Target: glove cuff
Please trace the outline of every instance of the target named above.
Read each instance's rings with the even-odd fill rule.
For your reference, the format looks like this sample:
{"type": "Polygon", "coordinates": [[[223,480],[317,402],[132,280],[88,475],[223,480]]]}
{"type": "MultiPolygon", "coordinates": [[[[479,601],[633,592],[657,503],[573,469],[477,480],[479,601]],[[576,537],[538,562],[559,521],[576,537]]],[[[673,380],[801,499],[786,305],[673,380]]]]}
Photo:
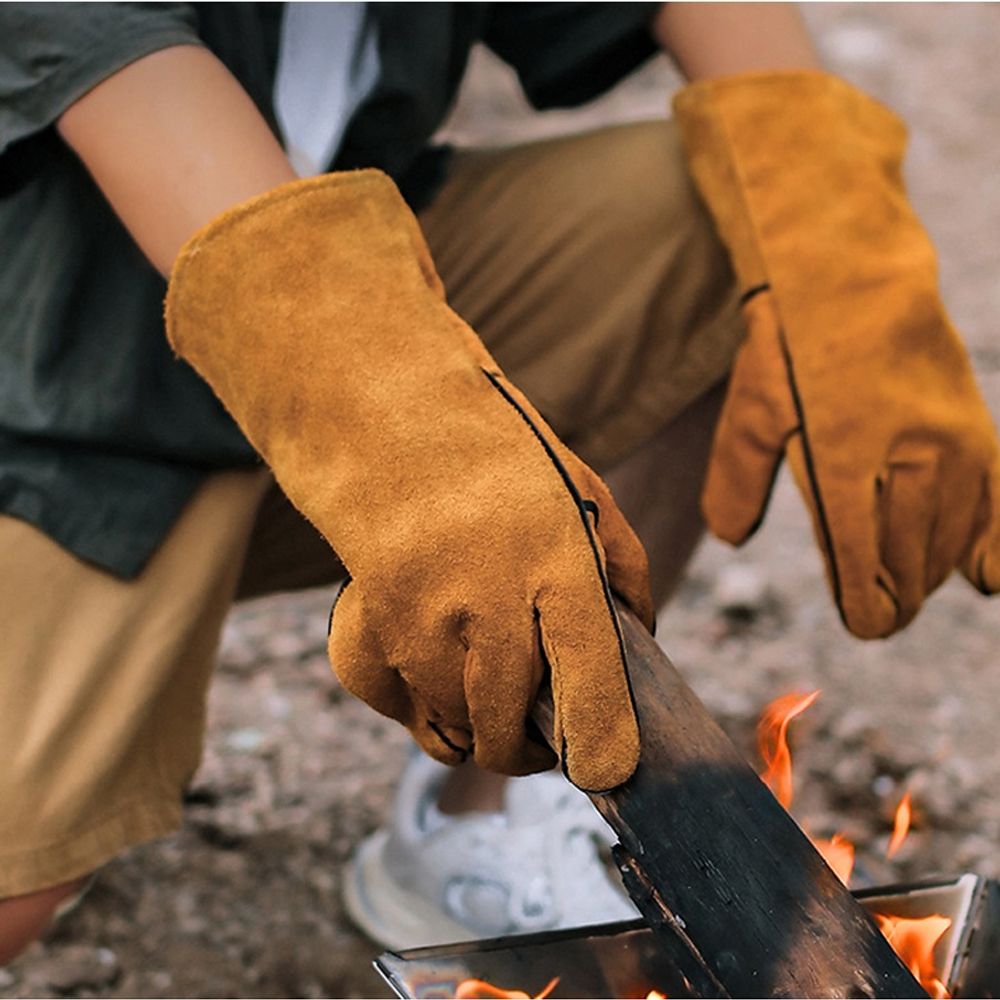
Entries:
{"type": "Polygon", "coordinates": [[[766,250],[769,235],[760,228],[773,223],[784,228],[808,233],[811,221],[836,212],[838,201],[867,186],[901,189],[901,163],[906,140],[906,127],[890,109],[839,78],[815,69],[748,73],[696,82],[681,90],[673,99],[673,110],[679,126],[691,173],[729,250],[742,287],[747,290],[773,281],[766,250]],[[782,207],[778,218],[760,211],[759,201],[782,207]]]}

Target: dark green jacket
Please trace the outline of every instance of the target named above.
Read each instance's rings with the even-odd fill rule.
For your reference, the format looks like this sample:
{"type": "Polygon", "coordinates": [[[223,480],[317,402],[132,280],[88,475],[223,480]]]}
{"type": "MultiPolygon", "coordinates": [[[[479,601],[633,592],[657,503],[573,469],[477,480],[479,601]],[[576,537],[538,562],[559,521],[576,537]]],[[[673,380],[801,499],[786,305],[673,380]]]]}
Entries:
{"type": "MultiPolygon", "coordinates": [[[[162,327],[163,281],[144,258],[78,161],[52,127],[65,108],[100,81],[141,56],[175,44],[206,44],[230,68],[274,127],[272,96],[282,4],[4,3],[0,10],[0,512],[28,520],[75,554],[126,578],[138,574],[204,476],[216,470],[253,464],[256,455],[206,385],[168,350],[162,327]]],[[[537,107],[580,104],[608,89],[655,51],[648,29],[652,5],[604,3],[444,4],[373,4],[379,35],[380,79],[349,125],[333,169],[376,165],[393,176],[416,209],[431,198],[447,167],[447,153],[426,146],[454,100],[472,45],[482,41],[516,69],[529,99],[537,107]]]]}

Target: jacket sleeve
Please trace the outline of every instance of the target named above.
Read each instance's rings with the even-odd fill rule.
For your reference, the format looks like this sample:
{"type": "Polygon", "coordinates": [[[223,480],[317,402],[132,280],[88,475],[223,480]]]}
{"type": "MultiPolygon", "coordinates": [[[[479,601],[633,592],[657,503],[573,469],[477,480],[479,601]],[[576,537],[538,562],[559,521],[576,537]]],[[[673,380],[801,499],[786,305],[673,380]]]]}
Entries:
{"type": "Polygon", "coordinates": [[[651,30],[651,23],[660,3],[553,3],[500,3],[493,5],[483,35],[484,43],[515,69],[529,101],[538,109],[582,104],[607,91],[658,51],[651,30]]]}
{"type": "Polygon", "coordinates": [[[194,4],[166,3],[0,3],[0,154],[6,151],[9,146],[50,126],[75,101],[100,82],[133,61],[158,50],[177,45],[200,44],[194,4]]]}

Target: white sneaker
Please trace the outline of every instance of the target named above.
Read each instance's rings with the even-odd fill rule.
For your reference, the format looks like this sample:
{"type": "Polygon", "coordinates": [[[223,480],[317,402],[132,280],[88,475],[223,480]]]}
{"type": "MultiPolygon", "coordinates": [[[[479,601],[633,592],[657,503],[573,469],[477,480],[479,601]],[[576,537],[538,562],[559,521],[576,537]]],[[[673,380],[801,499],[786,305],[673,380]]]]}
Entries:
{"type": "Polygon", "coordinates": [[[67,897],[58,904],[52,914],[50,925],[54,925],[67,917],[79,907],[96,882],[97,872],[90,874],[76,892],[67,897]]]}
{"type": "Polygon", "coordinates": [[[367,935],[391,950],[587,925],[633,918],[638,914],[601,856],[615,837],[586,797],[557,772],[551,772],[508,781],[503,812],[444,816],[435,803],[450,769],[422,755],[412,757],[400,782],[391,823],[361,842],[345,872],[344,899],[348,913],[367,935]]]}

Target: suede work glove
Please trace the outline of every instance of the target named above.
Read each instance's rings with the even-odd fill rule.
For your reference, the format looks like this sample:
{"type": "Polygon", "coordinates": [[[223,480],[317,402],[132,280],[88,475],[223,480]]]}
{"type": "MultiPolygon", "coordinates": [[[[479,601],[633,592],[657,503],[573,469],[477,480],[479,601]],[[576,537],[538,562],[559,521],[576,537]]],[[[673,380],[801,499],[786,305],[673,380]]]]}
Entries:
{"type": "Polygon", "coordinates": [[[847,628],[862,638],[882,637],[904,626],[957,565],[983,594],[1000,590],[1000,465],[996,432],[962,344],[939,301],[934,250],[905,196],[901,175],[906,130],[893,113],[844,82],[820,72],[795,71],[741,76],[693,84],[676,96],[674,106],[693,176],[732,255],[743,291],[748,334],[735,363],[715,440],[702,503],[711,531],[737,545],[752,535],[763,517],[779,463],[785,454],[810,512],[833,594],[847,628]]]}
{"type": "Polygon", "coordinates": [[[530,736],[529,713],[548,664],[566,773],[582,789],[605,790],[627,779],[638,761],[638,733],[612,592],[617,592],[649,626],[653,622],[645,553],[600,479],[560,442],[525,397],[508,381],[473,332],[448,306],[417,222],[388,177],[368,169],[294,182],[230,210],[189,240],[176,261],[166,303],[170,344],[208,381],[271,468],[289,498],[329,541],[351,574],[332,611],[329,656],[345,687],[408,728],[426,752],[449,764],[471,756],[486,769],[518,775],[552,766],[552,752],[530,736]]]}

